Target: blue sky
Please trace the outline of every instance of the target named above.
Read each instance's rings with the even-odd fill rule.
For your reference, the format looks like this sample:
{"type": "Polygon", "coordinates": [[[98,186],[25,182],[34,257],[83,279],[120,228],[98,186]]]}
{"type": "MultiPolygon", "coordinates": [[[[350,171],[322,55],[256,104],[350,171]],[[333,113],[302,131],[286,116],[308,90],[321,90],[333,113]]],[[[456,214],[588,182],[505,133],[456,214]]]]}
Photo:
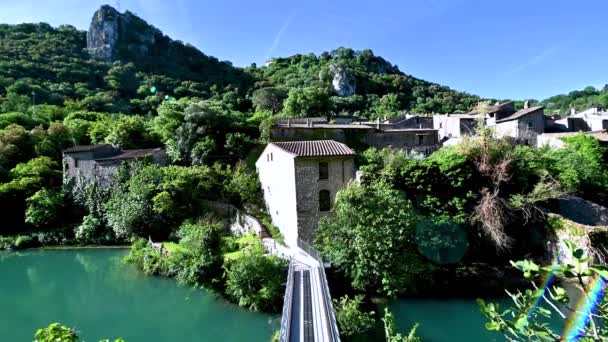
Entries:
{"type": "MultiPolygon", "coordinates": [[[[206,53],[244,67],[254,62],[260,65],[269,57],[313,52],[317,53],[343,46],[359,49],[369,48],[411,75],[485,97],[504,98],[542,98],[591,85],[600,86],[608,82],[608,27],[604,18],[608,10],[608,0],[506,0],[502,1],[472,0],[408,0],[382,1],[310,0],[304,1],[162,0],[120,0],[121,10],[131,10],[173,38],[190,43],[206,53]]],[[[0,0],[0,23],[47,22],[53,25],[70,24],[87,30],[93,11],[106,2],[115,6],[117,1],[77,0],[0,0]]]]}

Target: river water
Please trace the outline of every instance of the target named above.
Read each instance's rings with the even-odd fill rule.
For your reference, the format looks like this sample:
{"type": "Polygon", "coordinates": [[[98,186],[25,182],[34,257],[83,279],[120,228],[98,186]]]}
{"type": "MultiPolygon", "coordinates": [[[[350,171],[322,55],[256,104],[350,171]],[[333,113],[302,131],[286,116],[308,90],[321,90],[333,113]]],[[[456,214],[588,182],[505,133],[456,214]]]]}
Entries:
{"type": "Polygon", "coordinates": [[[120,261],[128,250],[105,249],[49,251],[39,250],[14,253],[0,252],[0,340],[10,342],[32,341],[36,329],[57,321],[80,331],[81,340],[95,342],[103,338],[124,338],[127,342],[174,341],[269,341],[272,332],[280,326],[280,316],[251,312],[226,302],[210,292],[177,285],[174,280],[147,276],[120,261]]]}

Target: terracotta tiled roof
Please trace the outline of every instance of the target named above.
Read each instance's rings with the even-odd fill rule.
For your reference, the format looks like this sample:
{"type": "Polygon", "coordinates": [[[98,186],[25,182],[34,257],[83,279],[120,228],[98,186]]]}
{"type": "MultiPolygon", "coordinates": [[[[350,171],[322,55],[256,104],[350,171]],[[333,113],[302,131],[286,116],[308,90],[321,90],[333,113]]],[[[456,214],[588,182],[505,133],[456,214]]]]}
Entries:
{"type": "Polygon", "coordinates": [[[107,144],[102,144],[98,145],[79,145],[69,148],[66,149],[62,152],[67,153],[91,152],[98,150],[98,149],[111,147],[111,145],[107,144]]]}
{"type": "Polygon", "coordinates": [[[499,120],[496,120],[497,123],[508,121],[520,118],[526,115],[543,109],[545,107],[539,106],[535,106],[537,107],[531,107],[518,111],[511,115],[507,117],[505,117],[499,120]]]}
{"type": "Polygon", "coordinates": [[[347,145],[331,140],[318,140],[316,141],[304,141],[282,142],[273,142],[272,144],[285,151],[299,157],[324,156],[347,156],[354,155],[354,152],[347,145]]]}

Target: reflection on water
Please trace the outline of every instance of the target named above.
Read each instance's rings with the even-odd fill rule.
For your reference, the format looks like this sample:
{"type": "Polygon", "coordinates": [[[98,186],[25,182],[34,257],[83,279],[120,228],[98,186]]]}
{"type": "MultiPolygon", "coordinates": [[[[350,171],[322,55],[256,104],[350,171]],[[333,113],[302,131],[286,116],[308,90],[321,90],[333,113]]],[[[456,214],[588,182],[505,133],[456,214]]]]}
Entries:
{"type": "Polygon", "coordinates": [[[30,341],[36,329],[57,321],[81,331],[84,340],[95,341],[104,338],[124,337],[128,342],[147,341],[268,341],[271,334],[278,327],[280,318],[276,316],[250,312],[223,301],[210,292],[178,286],[173,280],[147,277],[119,261],[127,252],[126,250],[90,250],[31,251],[15,253],[0,253],[0,308],[0,335],[7,341],[30,341]]]}

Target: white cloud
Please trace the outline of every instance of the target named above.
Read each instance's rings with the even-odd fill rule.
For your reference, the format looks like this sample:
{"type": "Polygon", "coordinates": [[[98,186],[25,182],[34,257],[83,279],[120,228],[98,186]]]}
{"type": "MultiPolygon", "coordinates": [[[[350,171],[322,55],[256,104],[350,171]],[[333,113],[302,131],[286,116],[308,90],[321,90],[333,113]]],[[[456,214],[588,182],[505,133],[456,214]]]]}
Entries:
{"type": "Polygon", "coordinates": [[[539,64],[552,55],[556,53],[560,49],[556,46],[553,46],[542,51],[536,55],[532,56],[532,57],[523,63],[512,68],[504,73],[504,74],[508,75],[520,72],[532,66],[539,64]]]}
{"type": "Polygon", "coordinates": [[[275,36],[273,42],[271,46],[267,51],[265,56],[265,60],[268,60],[274,52],[275,49],[277,48],[284,33],[288,28],[292,21],[295,15],[295,13],[293,13],[288,16],[280,29],[275,36]]]}

